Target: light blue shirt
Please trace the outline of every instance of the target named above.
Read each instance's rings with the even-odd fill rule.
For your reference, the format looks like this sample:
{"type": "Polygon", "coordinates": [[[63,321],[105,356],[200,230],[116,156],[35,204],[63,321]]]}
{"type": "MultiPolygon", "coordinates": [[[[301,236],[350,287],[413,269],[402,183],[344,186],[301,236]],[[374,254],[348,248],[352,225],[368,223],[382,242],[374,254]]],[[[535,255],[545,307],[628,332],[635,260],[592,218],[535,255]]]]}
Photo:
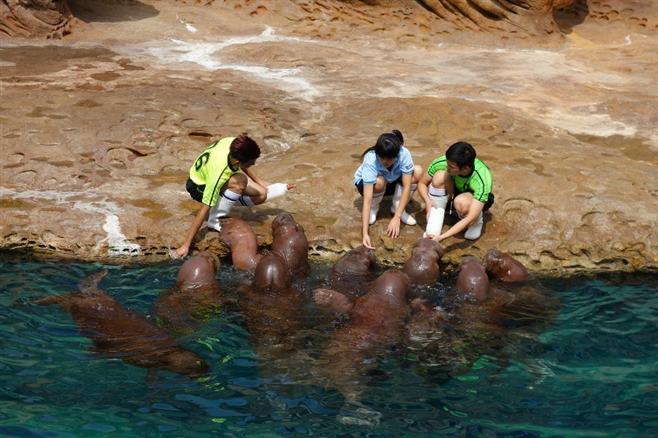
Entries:
{"type": "Polygon", "coordinates": [[[375,184],[376,180],[378,176],[383,176],[389,184],[399,179],[404,174],[413,174],[414,165],[411,154],[407,148],[402,146],[399,153],[390,170],[383,166],[377,157],[374,150],[367,152],[363,158],[363,162],[356,171],[354,177],[354,184],[357,184],[363,180],[363,184],[375,184]]]}

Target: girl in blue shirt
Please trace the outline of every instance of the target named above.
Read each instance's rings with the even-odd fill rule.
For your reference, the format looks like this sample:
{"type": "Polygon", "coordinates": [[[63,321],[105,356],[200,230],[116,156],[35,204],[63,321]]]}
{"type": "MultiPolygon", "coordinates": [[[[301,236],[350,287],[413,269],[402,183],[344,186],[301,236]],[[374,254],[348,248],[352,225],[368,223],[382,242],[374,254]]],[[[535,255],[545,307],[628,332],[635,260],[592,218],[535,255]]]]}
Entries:
{"type": "Polygon", "coordinates": [[[363,196],[362,219],[362,242],[365,247],[373,249],[369,234],[369,225],[375,223],[382,197],[394,195],[390,211],[394,214],[387,227],[387,235],[394,238],[398,237],[401,221],[409,225],[415,225],[416,221],[405,210],[417,183],[423,172],[421,166],[414,164],[409,150],[403,146],[403,135],[398,129],[391,132],[380,135],[375,145],[365,150],[362,156],[362,163],[357,170],[354,176],[354,183],[359,193],[363,196]]]}

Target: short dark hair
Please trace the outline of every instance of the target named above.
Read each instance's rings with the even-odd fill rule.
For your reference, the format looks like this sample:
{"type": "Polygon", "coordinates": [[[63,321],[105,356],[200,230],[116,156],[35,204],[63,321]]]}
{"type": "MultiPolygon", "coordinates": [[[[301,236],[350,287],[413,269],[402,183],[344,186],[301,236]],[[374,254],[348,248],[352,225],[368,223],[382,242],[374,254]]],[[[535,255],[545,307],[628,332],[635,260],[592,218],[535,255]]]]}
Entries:
{"type": "Polygon", "coordinates": [[[388,133],[381,134],[378,138],[376,144],[363,152],[362,156],[371,151],[374,150],[377,156],[383,158],[397,158],[404,141],[402,133],[396,129],[388,133]]]}
{"type": "Polygon", "coordinates": [[[245,163],[256,160],[260,155],[261,152],[258,144],[245,133],[243,133],[231,142],[230,149],[230,153],[231,157],[237,160],[241,163],[245,163]]]}
{"type": "Polygon", "coordinates": [[[447,149],[446,154],[446,159],[457,164],[461,168],[468,166],[474,169],[474,161],[477,155],[475,149],[471,144],[466,142],[461,141],[453,144],[447,149]]]}

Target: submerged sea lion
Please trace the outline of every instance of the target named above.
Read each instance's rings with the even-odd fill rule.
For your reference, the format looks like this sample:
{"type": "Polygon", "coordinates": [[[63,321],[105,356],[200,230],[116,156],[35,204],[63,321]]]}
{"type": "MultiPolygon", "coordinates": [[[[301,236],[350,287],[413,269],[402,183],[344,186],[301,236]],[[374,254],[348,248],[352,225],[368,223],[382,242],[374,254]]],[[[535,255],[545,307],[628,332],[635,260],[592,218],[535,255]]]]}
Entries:
{"type": "Polygon", "coordinates": [[[405,264],[402,269],[409,277],[412,283],[418,285],[427,285],[435,283],[441,274],[439,262],[445,251],[444,247],[434,240],[426,238],[421,238],[415,244],[412,250],[410,258],[405,264]]]}
{"type": "Polygon", "coordinates": [[[410,283],[407,275],[394,269],[385,272],[369,286],[367,294],[355,300],[354,305],[349,314],[349,321],[332,333],[323,357],[323,371],[329,385],[337,389],[345,398],[347,404],[339,415],[339,422],[355,424],[376,424],[381,414],[365,407],[359,402],[364,383],[359,381],[366,377],[366,371],[373,366],[373,360],[390,346],[400,342],[408,312],[407,298],[410,291],[410,283]]]}
{"type": "Polygon", "coordinates": [[[338,291],[331,289],[319,288],[314,290],[313,297],[316,304],[320,307],[325,308],[333,312],[337,317],[346,316],[353,307],[353,303],[349,297],[338,291]]]}
{"type": "Polygon", "coordinates": [[[492,277],[505,282],[522,282],[528,280],[528,273],[525,267],[518,261],[508,254],[497,250],[489,250],[485,255],[483,260],[487,271],[492,277]]]}
{"type": "Polygon", "coordinates": [[[257,265],[254,273],[253,288],[258,291],[280,291],[288,289],[291,283],[291,279],[288,266],[284,258],[277,254],[273,253],[262,257],[257,265]]]}
{"type": "Polygon", "coordinates": [[[477,301],[485,301],[489,288],[489,279],[484,267],[476,257],[468,256],[462,259],[457,280],[456,289],[459,294],[466,295],[473,298],[477,301]]]}
{"type": "Polygon", "coordinates": [[[376,261],[375,251],[362,246],[359,246],[350,250],[341,257],[334,265],[331,270],[329,278],[329,288],[342,293],[347,293],[353,296],[361,288],[363,284],[374,279],[374,274],[370,271],[376,261]]]}
{"type": "Polygon", "coordinates": [[[303,228],[300,224],[296,222],[292,215],[284,212],[276,216],[272,223],[272,251],[283,258],[287,264],[292,278],[300,278],[306,276],[310,269],[308,261],[308,241],[303,228]]]}
{"type": "Polygon", "coordinates": [[[153,325],[143,317],[126,309],[117,301],[99,288],[98,284],[108,271],[103,271],[89,277],[80,284],[80,292],[48,297],[35,301],[34,304],[43,305],[56,304],[70,313],[82,332],[94,342],[97,351],[110,357],[116,357],[131,365],[152,369],[162,368],[181,374],[196,377],[206,374],[209,368],[206,362],[195,353],[182,347],[162,329],[153,325]]]}
{"type": "Polygon", "coordinates": [[[221,230],[219,234],[221,241],[230,247],[233,266],[239,270],[254,270],[261,257],[257,252],[258,247],[256,235],[247,222],[239,218],[232,217],[221,219],[221,230]]]}
{"type": "Polygon", "coordinates": [[[291,280],[287,265],[283,258],[277,254],[270,254],[263,257],[256,266],[253,284],[241,288],[238,301],[240,311],[244,317],[244,323],[250,335],[250,341],[263,366],[263,370],[266,374],[275,375],[290,372],[290,362],[295,354],[302,350],[301,338],[297,336],[302,327],[301,312],[304,300],[300,291],[291,286],[291,280]]]}
{"type": "Polygon", "coordinates": [[[160,296],[154,305],[154,311],[158,318],[166,325],[177,331],[195,328],[198,322],[208,314],[216,310],[221,305],[220,289],[216,277],[216,272],[219,266],[219,260],[215,255],[208,252],[200,252],[186,261],[179,270],[175,287],[160,296]]]}

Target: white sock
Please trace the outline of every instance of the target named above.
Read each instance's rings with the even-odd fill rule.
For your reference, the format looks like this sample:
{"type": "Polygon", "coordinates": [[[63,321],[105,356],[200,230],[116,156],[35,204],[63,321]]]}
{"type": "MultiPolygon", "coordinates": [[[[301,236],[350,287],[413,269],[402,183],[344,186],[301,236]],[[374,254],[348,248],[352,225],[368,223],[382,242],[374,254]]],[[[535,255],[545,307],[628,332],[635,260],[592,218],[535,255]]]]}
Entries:
{"type": "Polygon", "coordinates": [[[238,201],[240,205],[248,207],[251,207],[255,205],[254,201],[252,200],[250,196],[246,195],[244,195],[240,197],[238,201]]]}
{"type": "Polygon", "coordinates": [[[445,189],[443,188],[437,188],[433,186],[430,185],[429,190],[429,195],[432,196],[444,196],[447,194],[445,189]]]}
{"type": "MultiPolygon", "coordinates": [[[[403,189],[403,186],[400,184],[398,184],[395,191],[392,202],[391,207],[391,213],[395,213],[400,203],[403,189]]],[[[400,218],[402,222],[408,225],[416,225],[416,220],[404,210],[403,211],[400,218]]],[[[416,189],[415,188],[412,184],[412,189],[416,189]]],[[[413,191],[410,193],[413,194],[413,191]]]]}
{"type": "Polygon", "coordinates": [[[221,195],[217,204],[210,210],[207,223],[207,227],[215,229],[219,231],[220,230],[219,219],[228,215],[232,208],[238,201],[241,195],[228,189],[221,195]]]}
{"type": "Polygon", "coordinates": [[[369,220],[369,224],[372,225],[376,221],[377,215],[380,205],[381,202],[384,196],[384,192],[380,192],[382,193],[373,193],[373,197],[371,202],[371,206],[369,220]]]}

